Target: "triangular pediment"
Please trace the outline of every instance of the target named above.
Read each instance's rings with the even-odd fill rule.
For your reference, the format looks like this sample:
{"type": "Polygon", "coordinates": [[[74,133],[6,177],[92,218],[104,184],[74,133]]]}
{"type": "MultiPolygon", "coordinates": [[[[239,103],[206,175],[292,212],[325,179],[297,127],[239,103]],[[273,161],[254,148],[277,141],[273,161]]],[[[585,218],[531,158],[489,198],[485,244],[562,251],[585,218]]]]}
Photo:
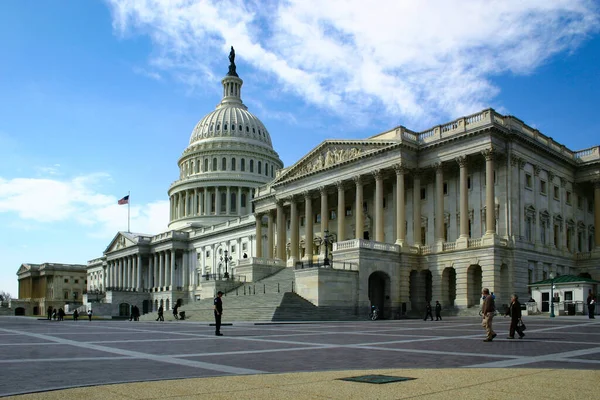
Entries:
{"type": "Polygon", "coordinates": [[[136,245],[135,237],[131,236],[131,234],[127,234],[123,232],[119,232],[110,243],[108,247],[106,248],[105,253],[108,253],[126,248],[132,246],[136,245]]]}
{"type": "Polygon", "coordinates": [[[357,159],[367,157],[371,154],[386,148],[398,145],[396,141],[368,140],[350,140],[346,141],[334,140],[328,140],[323,142],[296,163],[284,171],[281,175],[277,177],[274,184],[314,173],[357,160],[357,159]]]}
{"type": "Polygon", "coordinates": [[[22,264],[19,269],[17,273],[17,275],[23,274],[31,271],[31,266],[27,264],[22,264]]]}

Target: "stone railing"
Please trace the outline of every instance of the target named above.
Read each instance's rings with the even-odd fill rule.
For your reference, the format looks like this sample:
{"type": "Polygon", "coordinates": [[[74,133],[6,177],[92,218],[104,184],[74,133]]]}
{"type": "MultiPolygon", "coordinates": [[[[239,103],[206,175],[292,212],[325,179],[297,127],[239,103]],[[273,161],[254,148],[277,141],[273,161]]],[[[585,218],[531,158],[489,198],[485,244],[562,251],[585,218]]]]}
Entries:
{"type": "Polygon", "coordinates": [[[596,146],[594,147],[575,152],[574,155],[577,159],[579,159],[584,162],[594,160],[600,159],[600,146],[596,146]]]}
{"type": "Polygon", "coordinates": [[[105,261],[105,257],[102,257],[98,258],[87,261],[88,267],[97,264],[101,264],[105,261]]]}
{"type": "Polygon", "coordinates": [[[341,242],[337,242],[333,244],[333,251],[340,250],[344,250],[360,248],[370,249],[383,251],[398,252],[400,251],[400,247],[398,245],[379,242],[372,241],[361,239],[354,239],[341,242]]]}
{"type": "Polygon", "coordinates": [[[256,264],[263,265],[276,266],[285,267],[286,264],[280,259],[274,259],[262,257],[251,257],[249,258],[243,258],[238,261],[238,267],[251,265],[256,264]]]}
{"type": "Polygon", "coordinates": [[[590,259],[592,255],[592,253],[590,252],[579,252],[575,254],[575,258],[578,260],[590,259]]]}
{"type": "Polygon", "coordinates": [[[472,248],[481,247],[482,245],[482,239],[480,238],[476,238],[478,239],[468,239],[468,248],[472,248]]]}
{"type": "Polygon", "coordinates": [[[443,243],[443,251],[452,251],[456,249],[456,242],[447,242],[443,243]]]}
{"type": "Polygon", "coordinates": [[[420,254],[424,255],[429,254],[431,254],[433,251],[432,245],[424,245],[420,247],[420,254]]]}

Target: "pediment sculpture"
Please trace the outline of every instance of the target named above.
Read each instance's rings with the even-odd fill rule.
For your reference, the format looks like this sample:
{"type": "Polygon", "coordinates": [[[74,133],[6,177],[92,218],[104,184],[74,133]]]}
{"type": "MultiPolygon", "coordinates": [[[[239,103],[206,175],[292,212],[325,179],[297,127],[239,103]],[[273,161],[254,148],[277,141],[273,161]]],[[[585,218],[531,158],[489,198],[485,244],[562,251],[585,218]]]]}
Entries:
{"type": "Polygon", "coordinates": [[[302,175],[310,173],[358,157],[362,152],[362,150],[358,148],[355,147],[351,148],[330,148],[320,154],[312,159],[307,161],[298,171],[297,175],[302,175]]]}

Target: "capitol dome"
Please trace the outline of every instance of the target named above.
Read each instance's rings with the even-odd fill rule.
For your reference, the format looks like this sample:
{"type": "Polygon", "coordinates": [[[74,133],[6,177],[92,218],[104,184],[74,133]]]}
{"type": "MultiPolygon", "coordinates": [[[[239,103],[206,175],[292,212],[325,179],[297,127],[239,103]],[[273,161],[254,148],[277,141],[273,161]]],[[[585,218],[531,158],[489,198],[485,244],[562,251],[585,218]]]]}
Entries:
{"type": "Polygon", "coordinates": [[[251,200],[254,196],[255,189],[266,184],[275,178],[276,171],[282,168],[283,164],[278,155],[273,149],[270,135],[262,122],[246,108],[241,99],[242,79],[237,75],[235,63],[235,53],[232,47],[228,74],[222,79],[223,91],[222,99],[215,109],[200,120],[193,129],[188,145],[178,162],[180,173],[179,179],[173,183],[169,189],[170,205],[170,229],[180,229],[192,226],[208,226],[223,222],[234,217],[253,213],[251,200]]]}

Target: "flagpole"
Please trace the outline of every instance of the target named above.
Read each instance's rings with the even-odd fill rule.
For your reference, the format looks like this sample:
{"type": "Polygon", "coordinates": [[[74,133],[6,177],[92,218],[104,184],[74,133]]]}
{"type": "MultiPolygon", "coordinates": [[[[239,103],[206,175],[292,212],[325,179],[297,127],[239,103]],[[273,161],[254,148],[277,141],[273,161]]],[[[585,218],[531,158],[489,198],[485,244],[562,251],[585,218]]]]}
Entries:
{"type": "Polygon", "coordinates": [[[130,196],[130,191],[128,191],[128,223],[128,233],[130,233],[130,205],[131,201],[130,196]]]}

